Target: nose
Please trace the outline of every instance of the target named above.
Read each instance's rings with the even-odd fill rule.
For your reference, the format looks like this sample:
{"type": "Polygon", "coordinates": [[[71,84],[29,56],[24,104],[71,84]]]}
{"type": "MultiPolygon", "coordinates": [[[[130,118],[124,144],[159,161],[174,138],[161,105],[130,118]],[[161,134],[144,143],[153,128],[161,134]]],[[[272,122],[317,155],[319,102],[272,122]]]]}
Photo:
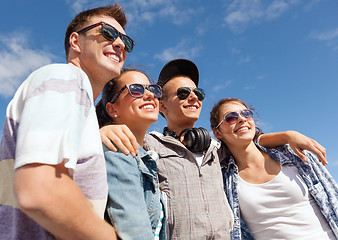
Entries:
{"type": "Polygon", "coordinates": [[[155,97],[154,98],[154,93],[151,92],[147,89],[145,89],[144,96],[143,96],[145,100],[150,99],[154,99],[155,97]]]}
{"type": "Polygon", "coordinates": [[[247,121],[247,118],[246,118],[240,114],[239,113],[238,122],[242,123],[240,122],[244,122],[247,121]]]}
{"type": "Polygon", "coordinates": [[[189,102],[190,101],[194,101],[192,100],[197,101],[198,99],[198,98],[194,91],[191,91],[188,97],[189,102]]]}
{"type": "Polygon", "coordinates": [[[122,50],[126,49],[125,48],[125,45],[123,41],[121,40],[120,36],[112,42],[112,44],[114,48],[118,48],[122,50]]]}

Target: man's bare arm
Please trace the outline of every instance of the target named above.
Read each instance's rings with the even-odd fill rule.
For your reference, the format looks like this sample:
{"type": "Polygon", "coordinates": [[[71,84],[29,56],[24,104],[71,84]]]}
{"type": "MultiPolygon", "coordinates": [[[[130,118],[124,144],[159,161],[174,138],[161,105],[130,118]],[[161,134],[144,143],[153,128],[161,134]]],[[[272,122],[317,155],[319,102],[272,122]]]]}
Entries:
{"type": "Polygon", "coordinates": [[[15,183],[14,187],[20,209],[24,212],[58,239],[89,239],[93,240],[112,239],[116,239],[116,234],[114,228],[107,223],[95,213],[92,206],[80,189],[73,181],[68,174],[68,170],[63,163],[58,165],[29,164],[17,169],[15,173],[15,183]]]}

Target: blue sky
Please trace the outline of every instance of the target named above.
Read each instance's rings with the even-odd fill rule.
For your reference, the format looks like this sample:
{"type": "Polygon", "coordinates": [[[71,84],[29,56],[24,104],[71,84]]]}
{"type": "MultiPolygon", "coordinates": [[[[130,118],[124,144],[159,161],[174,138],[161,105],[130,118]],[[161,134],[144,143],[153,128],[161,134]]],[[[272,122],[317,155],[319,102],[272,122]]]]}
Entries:
{"type": "MultiPolygon", "coordinates": [[[[337,144],[338,126],[337,122],[338,116],[338,2],[334,0],[216,0],[209,1],[197,0],[127,0],[119,2],[125,10],[128,20],[126,32],[135,40],[136,44],[134,51],[128,55],[126,65],[134,65],[146,71],[156,80],[160,70],[167,61],[176,58],[188,58],[196,63],[200,71],[200,87],[204,88],[207,94],[200,119],[196,125],[209,129],[209,112],[216,101],[223,97],[236,97],[244,100],[255,108],[259,114],[259,126],[266,132],[274,132],[288,130],[296,130],[318,141],[327,148],[328,170],[338,180],[338,151],[337,144]]],[[[63,45],[65,28],[77,12],[85,9],[108,4],[113,1],[75,0],[62,0],[54,1],[36,0],[32,2],[21,0],[12,0],[1,3],[0,28],[0,122],[2,127],[5,116],[5,109],[19,84],[34,70],[43,65],[55,62],[65,62],[63,45]]],[[[166,124],[160,116],[158,121],[150,129],[161,131],[166,124]]]]}

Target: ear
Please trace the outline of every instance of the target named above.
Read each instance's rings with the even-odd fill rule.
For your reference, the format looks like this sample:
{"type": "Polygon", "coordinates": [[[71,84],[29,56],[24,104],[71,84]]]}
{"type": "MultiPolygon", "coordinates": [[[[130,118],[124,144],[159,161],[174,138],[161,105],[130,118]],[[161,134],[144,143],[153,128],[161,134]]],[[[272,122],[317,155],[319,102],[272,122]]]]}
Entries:
{"type": "Polygon", "coordinates": [[[216,138],[218,139],[222,139],[222,132],[217,128],[218,129],[213,129],[213,133],[216,138]]]}
{"type": "Polygon", "coordinates": [[[117,118],[119,115],[118,109],[116,109],[115,105],[109,102],[106,105],[106,110],[110,117],[115,118],[117,118]]]}
{"type": "Polygon", "coordinates": [[[159,103],[159,110],[165,117],[167,114],[167,108],[165,106],[165,102],[162,100],[160,100],[159,103]]]}
{"type": "Polygon", "coordinates": [[[81,53],[81,48],[79,42],[79,34],[75,32],[73,32],[70,36],[69,40],[70,44],[70,46],[75,52],[80,53],[81,53]]]}

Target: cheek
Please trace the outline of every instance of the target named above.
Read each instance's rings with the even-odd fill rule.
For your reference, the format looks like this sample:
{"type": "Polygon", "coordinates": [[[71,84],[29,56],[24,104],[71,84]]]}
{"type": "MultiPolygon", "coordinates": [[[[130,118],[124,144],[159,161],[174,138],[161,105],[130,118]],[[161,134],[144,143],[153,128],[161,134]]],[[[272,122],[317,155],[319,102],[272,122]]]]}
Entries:
{"type": "Polygon", "coordinates": [[[227,124],[225,121],[220,125],[220,126],[219,128],[222,133],[222,135],[226,135],[231,133],[233,132],[233,128],[232,125],[227,124]]]}
{"type": "Polygon", "coordinates": [[[220,126],[218,133],[219,138],[226,143],[228,141],[232,138],[232,129],[227,126],[227,127],[220,126]]]}

